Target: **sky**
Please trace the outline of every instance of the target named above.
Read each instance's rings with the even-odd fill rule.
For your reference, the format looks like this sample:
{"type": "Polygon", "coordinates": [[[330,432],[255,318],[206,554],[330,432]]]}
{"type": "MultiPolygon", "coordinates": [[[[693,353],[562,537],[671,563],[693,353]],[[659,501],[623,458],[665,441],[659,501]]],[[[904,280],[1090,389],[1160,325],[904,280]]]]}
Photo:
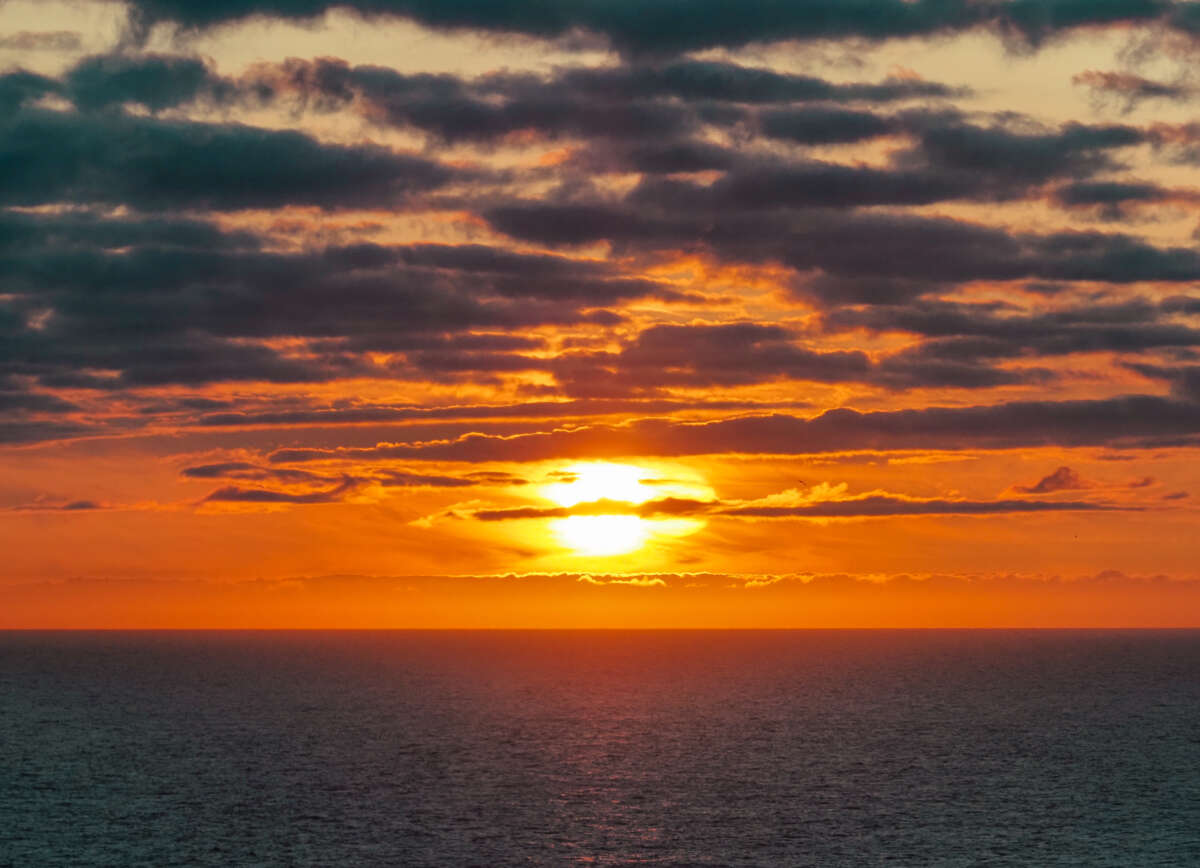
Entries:
{"type": "Polygon", "coordinates": [[[1200,626],[1200,121],[1200,3],[1159,0],[687,0],[462,0],[3,1],[0,24],[0,627],[821,627],[1200,626]]]}

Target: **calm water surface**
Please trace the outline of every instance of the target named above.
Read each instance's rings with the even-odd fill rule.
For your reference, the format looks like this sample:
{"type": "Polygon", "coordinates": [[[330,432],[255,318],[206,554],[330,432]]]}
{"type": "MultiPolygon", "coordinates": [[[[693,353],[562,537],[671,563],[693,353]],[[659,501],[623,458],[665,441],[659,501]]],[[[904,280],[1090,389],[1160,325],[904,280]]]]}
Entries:
{"type": "Polygon", "coordinates": [[[356,866],[613,864],[819,866],[1200,866],[1200,632],[1035,631],[805,632],[0,633],[0,866],[356,866]]]}

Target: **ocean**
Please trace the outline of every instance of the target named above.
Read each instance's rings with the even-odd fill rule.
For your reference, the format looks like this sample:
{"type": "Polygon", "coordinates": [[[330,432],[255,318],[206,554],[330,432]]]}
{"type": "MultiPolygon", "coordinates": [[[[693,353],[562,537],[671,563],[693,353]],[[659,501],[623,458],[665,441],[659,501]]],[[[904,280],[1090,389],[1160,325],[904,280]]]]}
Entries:
{"type": "Polygon", "coordinates": [[[1200,866],[1200,631],[943,631],[13,632],[0,634],[0,866],[477,866],[609,864],[774,866],[1200,866]]]}

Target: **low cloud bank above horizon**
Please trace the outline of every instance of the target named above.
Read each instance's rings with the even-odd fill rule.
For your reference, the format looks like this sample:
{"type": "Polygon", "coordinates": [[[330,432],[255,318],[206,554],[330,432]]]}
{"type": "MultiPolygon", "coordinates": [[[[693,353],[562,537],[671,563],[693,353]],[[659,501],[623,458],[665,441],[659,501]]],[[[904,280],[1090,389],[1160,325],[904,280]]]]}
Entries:
{"type": "Polygon", "coordinates": [[[443,577],[321,576],[238,582],[83,579],[0,587],[0,630],[14,626],[55,627],[89,626],[100,616],[109,627],[122,629],[187,627],[200,615],[214,628],[497,628],[594,627],[665,628],[759,627],[777,628],[948,627],[1190,626],[1186,610],[1200,602],[1200,582],[1106,571],[1091,576],[817,575],[618,574],[586,573],[443,577]],[[88,611],[62,611],[73,603],[84,603],[88,611]]]}

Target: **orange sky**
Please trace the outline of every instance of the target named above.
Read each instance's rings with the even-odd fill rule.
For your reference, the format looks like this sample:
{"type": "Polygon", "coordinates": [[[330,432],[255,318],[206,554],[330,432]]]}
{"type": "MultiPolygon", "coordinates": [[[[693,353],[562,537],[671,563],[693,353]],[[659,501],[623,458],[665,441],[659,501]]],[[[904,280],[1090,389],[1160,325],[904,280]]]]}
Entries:
{"type": "Polygon", "coordinates": [[[127,3],[7,3],[0,13],[0,570],[0,627],[437,627],[1200,626],[1200,546],[1194,493],[1200,489],[1200,252],[1196,246],[1200,177],[1190,34],[1168,3],[1068,16],[1052,4],[909,4],[867,15],[845,7],[819,20],[780,18],[761,31],[749,13],[655,30],[617,4],[606,19],[567,3],[512,21],[488,5],[450,11],[407,0],[372,19],[318,2],[261,15],[252,0],[210,9],[158,0],[127,3]]]}

